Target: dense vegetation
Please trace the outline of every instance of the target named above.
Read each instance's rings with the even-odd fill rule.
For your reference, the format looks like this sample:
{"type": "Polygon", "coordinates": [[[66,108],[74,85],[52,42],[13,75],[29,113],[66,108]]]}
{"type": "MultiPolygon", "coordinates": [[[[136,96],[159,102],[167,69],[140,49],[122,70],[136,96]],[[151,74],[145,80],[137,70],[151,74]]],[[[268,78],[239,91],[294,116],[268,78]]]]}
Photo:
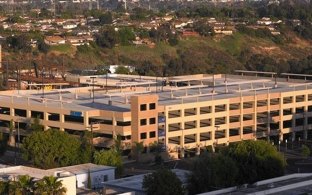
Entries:
{"type": "Polygon", "coordinates": [[[24,139],[23,144],[22,151],[23,149],[23,155],[26,160],[30,160],[35,166],[42,168],[52,168],[73,165],[83,163],[90,162],[90,158],[92,154],[84,148],[89,148],[83,146],[83,142],[76,138],[64,132],[56,130],[51,129],[46,131],[34,132],[29,136],[24,139]],[[89,159],[85,157],[85,156],[89,156],[89,159]]]}
{"type": "Polygon", "coordinates": [[[32,133],[23,140],[22,150],[24,159],[32,162],[34,166],[45,169],[59,167],[68,166],[72,165],[92,162],[103,165],[112,166],[116,167],[116,175],[121,176],[123,169],[123,165],[121,155],[121,141],[119,136],[115,139],[115,143],[113,148],[109,150],[95,151],[95,150],[92,144],[92,136],[90,132],[86,131],[79,136],[71,135],[65,132],[57,130],[51,129],[44,131],[41,128],[42,124],[36,122],[32,125],[37,128],[37,130],[33,129],[32,133]]]}
{"type": "Polygon", "coordinates": [[[154,195],[158,194],[167,195],[179,195],[183,194],[183,190],[181,181],[179,179],[171,170],[165,169],[160,169],[155,172],[144,176],[142,187],[146,192],[147,195],[154,195]]]}
{"type": "Polygon", "coordinates": [[[276,148],[266,141],[243,141],[231,145],[223,150],[219,153],[214,155],[206,154],[202,155],[194,162],[192,172],[189,179],[189,190],[190,194],[196,194],[217,189],[248,183],[253,183],[257,181],[280,176],[284,174],[286,163],[282,154],[278,152],[276,148]]]}
{"type": "MultiPolygon", "coordinates": [[[[136,65],[136,73],[147,75],[167,76],[174,75],[200,73],[231,73],[235,69],[303,73],[310,73],[312,50],[311,44],[312,38],[312,25],[311,2],[287,0],[282,2],[278,5],[273,3],[268,5],[266,1],[250,3],[238,6],[185,6],[170,13],[175,18],[188,18],[197,21],[192,25],[186,26],[198,32],[202,36],[198,37],[183,38],[178,30],[174,34],[171,26],[165,23],[157,28],[153,28],[149,30],[132,25],[121,27],[116,32],[112,26],[114,19],[127,18],[121,9],[108,12],[94,11],[86,12],[84,16],[91,16],[100,20],[91,24],[100,28],[100,32],[95,35],[95,41],[88,46],[80,46],[76,48],[69,45],[55,46],[50,47],[43,42],[43,35],[39,32],[15,33],[14,37],[9,35],[4,44],[5,51],[9,51],[11,55],[7,55],[11,67],[17,67],[19,59],[29,59],[29,61],[38,61],[38,64],[57,65],[63,64],[69,69],[75,69],[84,68],[88,66],[92,68],[99,65],[108,64],[115,64],[136,65]],[[237,22],[235,34],[228,36],[220,36],[213,33],[212,28],[205,20],[213,16],[219,21],[227,23],[237,22]],[[262,17],[270,17],[273,22],[283,21],[274,25],[275,29],[282,34],[273,36],[268,29],[255,29],[247,27],[254,25],[262,17]],[[136,37],[147,39],[156,45],[145,45],[134,46],[132,42],[136,37]],[[38,40],[38,48],[30,48],[31,39],[38,40]]],[[[138,23],[143,22],[147,23],[157,17],[165,16],[168,10],[153,11],[142,8],[129,9],[130,16],[128,18],[129,22],[138,23]]],[[[51,16],[47,10],[43,10],[39,17],[46,18],[51,16]]],[[[17,22],[23,22],[17,17],[10,17],[8,21],[17,22]]],[[[61,13],[60,17],[67,18],[74,13],[61,13]]],[[[4,35],[13,33],[2,29],[4,35]]]]}

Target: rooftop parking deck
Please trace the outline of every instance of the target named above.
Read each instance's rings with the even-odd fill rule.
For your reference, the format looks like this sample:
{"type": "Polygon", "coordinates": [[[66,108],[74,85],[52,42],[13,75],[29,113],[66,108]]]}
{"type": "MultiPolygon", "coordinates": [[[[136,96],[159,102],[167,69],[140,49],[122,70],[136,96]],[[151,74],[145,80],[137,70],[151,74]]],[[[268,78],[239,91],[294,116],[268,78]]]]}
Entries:
{"type": "MultiPolygon", "coordinates": [[[[36,90],[25,90],[6,92],[0,92],[0,101],[5,102],[13,102],[17,104],[40,105],[44,105],[47,107],[52,107],[73,110],[85,111],[100,110],[107,110],[121,112],[125,112],[130,110],[130,97],[142,94],[157,94],[159,97],[159,105],[172,105],[184,103],[221,99],[225,99],[243,96],[251,96],[257,94],[288,92],[308,89],[312,89],[312,83],[307,80],[300,79],[279,78],[235,75],[219,75],[191,75],[163,78],[165,77],[143,77],[131,75],[128,77],[124,75],[108,75],[107,79],[109,83],[114,82],[116,88],[107,90],[98,86],[93,87],[91,82],[88,87],[48,90],[50,91],[36,90]],[[166,86],[163,85],[166,80],[166,86]],[[93,100],[93,93],[94,95],[94,103],[93,100]]],[[[100,81],[104,78],[99,76],[100,81]]]]}

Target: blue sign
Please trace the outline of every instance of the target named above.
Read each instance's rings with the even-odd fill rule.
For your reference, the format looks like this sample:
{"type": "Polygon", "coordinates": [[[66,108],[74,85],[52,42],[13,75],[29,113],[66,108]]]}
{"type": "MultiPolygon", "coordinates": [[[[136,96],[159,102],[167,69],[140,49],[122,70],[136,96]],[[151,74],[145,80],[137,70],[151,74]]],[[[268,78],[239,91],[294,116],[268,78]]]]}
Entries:
{"type": "Polygon", "coordinates": [[[81,117],[82,116],[82,112],[76,111],[70,111],[70,115],[72,116],[81,117]]]}
{"type": "Polygon", "coordinates": [[[165,117],[161,116],[159,116],[158,119],[158,123],[164,123],[165,121],[165,117]]]}
{"type": "Polygon", "coordinates": [[[159,129],[158,132],[158,136],[161,137],[165,136],[166,134],[165,130],[159,129]]]}

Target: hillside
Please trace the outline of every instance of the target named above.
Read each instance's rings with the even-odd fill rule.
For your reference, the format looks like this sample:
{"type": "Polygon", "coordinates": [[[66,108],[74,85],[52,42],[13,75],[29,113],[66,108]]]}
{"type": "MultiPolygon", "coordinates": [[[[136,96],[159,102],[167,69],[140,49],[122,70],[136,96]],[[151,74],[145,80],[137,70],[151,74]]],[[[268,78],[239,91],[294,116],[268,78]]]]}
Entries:
{"type": "Polygon", "coordinates": [[[8,53],[4,56],[5,60],[10,59],[12,65],[16,60],[25,59],[23,64],[28,65],[31,59],[41,59],[41,64],[57,66],[64,66],[67,70],[78,69],[94,68],[98,65],[109,64],[116,64],[133,65],[138,67],[147,66],[156,74],[161,74],[159,67],[168,66],[174,66],[176,74],[191,73],[230,72],[235,69],[250,69],[248,64],[253,56],[260,55],[265,59],[272,59],[277,63],[284,61],[296,59],[297,60],[303,59],[312,54],[312,46],[310,42],[298,37],[294,33],[288,36],[292,38],[281,44],[275,44],[272,40],[263,38],[253,37],[237,32],[230,36],[198,37],[191,37],[180,39],[177,45],[173,46],[165,42],[156,43],[155,47],[151,48],[146,45],[135,46],[131,45],[126,46],[118,45],[111,49],[98,47],[95,43],[88,46],[78,46],[78,47],[67,45],[53,46],[47,54],[41,54],[34,56],[18,53],[8,53]]]}

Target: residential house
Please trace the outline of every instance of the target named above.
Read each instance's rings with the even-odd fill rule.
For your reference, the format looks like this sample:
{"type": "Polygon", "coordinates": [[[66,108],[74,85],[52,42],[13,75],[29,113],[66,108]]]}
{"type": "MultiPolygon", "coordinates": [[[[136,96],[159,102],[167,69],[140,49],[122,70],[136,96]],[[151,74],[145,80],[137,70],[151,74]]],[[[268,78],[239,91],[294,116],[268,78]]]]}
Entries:
{"type": "Polygon", "coordinates": [[[72,22],[68,23],[63,24],[63,29],[72,29],[77,28],[77,24],[76,24],[72,22]]]}
{"type": "Polygon", "coordinates": [[[270,18],[264,17],[262,19],[257,21],[257,24],[260,25],[267,25],[267,26],[272,24],[272,22],[270,18]]]}
{"type": "Polygon", "coordinates": [[[86,45],[84,44],[89,45],[89,42],[94,40],[92,36],[88,36],[87,35],[83,36],[70,36],[66,37],[66,41],[72,45],[77,46],[84,45],[86,45]]]}
{"type": "Polygon", "coordinates": [[[46,38],[45,36],[44,42],[49,45],[56,45],[65,44],[65,39],[60,36],[47,36],[46,38]]]}

